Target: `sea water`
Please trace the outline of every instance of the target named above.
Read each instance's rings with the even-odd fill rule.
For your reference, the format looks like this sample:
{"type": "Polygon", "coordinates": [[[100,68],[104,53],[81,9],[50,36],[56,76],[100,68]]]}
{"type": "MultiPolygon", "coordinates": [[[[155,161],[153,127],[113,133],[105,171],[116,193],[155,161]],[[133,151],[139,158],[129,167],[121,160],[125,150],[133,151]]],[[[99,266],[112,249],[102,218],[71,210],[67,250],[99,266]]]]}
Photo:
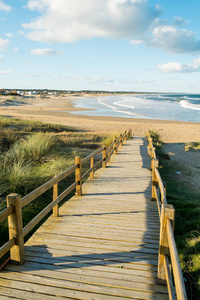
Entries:
{"type": "Polygon", "coordinates": [[[73,112],[76,114],[88,115],[93,116],[108,116],[117,117],[140,118],[149,119],[170,120],[179,121],[200,122],[200,95],[172,94],[139,94],[135,95],[116,95],[97,97],[89,97],[80,99],[75,102],[75,106],[80,108],[91,109],[87,111],[73,112]]]}

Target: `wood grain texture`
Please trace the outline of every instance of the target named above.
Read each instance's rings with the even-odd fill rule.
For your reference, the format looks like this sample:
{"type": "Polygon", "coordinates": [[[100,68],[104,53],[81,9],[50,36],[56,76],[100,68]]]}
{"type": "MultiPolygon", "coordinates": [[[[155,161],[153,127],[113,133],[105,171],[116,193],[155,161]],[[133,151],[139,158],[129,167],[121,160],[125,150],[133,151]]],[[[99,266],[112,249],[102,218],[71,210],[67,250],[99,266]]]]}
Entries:
{"type": "Polygon", "coordinates": [[[134,299],[169,299],[167,287],[157,285],[157,271],[160,227],[157,206],[156,202],[151,202],[151,173],[150,168],[151,160],[147,152],[147,142],[141,138],[133,138],[124,142],[123,146],[119,148],[117,154],[112,156],[106,168],[97,170],[93,179],[88,179],[82,186],[83,195],[73,197],[59,209],[59,217],[55,218],[51,216],[26,243],[25,248],[26,262],[21,266],[8,264],[0,274],[0,295],[5,297],[25,299],[64,299],[134,299]]]}

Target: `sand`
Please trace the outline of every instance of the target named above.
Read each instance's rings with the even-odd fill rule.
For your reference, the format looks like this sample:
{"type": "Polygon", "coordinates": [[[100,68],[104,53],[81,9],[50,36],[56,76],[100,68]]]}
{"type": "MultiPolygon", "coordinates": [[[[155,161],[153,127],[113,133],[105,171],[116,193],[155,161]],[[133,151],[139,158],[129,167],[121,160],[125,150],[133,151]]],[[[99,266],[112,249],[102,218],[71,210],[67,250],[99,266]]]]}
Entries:
{"type": "Polygon", "coordinates": [[[73,101],[79,98],[69,95],[57,97],[50,95],[42,100],[39,96],[16,97],[4,96],[0,97],[0,115],[17,117],[22,119],[43,121],[44,122],[61,124],[71,126],[77,129],[88,131],[95,133],[104,133],[102,134],[111,133],[116,134],[120,133],[126,129],[132,128],[135,136],[144,136],[148,129],[158,132],[162,141],[165,143],[180,143],[200,141],[200,123],[156,120],[127,118],[111,117],[100,117],[84,116],[80,114],[73,114],[72,111],[80,111],[85,109],[75,108],[73,105],[73,101]]]}

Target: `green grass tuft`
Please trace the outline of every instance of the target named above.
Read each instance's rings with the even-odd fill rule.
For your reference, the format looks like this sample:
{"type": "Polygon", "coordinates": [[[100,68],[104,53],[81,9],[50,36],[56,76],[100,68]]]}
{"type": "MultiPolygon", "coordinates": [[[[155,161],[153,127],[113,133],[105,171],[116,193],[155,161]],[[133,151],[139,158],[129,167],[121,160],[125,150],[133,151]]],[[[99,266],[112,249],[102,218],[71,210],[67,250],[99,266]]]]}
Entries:
{"type": "Polygon", "coordinates": [[[185,147],[185,151],[195,151],[200,150],[200,142],[189,142],[191,143],[186,143],[185,147]]]}

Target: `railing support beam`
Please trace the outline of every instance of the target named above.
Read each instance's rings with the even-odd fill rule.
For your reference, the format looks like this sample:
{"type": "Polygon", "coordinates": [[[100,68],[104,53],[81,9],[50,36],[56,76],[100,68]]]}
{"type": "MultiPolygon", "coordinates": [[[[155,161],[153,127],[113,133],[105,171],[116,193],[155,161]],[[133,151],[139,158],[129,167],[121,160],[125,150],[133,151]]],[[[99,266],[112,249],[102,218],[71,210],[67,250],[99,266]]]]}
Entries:
{"type": "Polygon", "coordinates": [[[116,148],[116,138],[113,138],[114,143],[113,146],[113,150],[114,148],[113,154],[115,155],[117,151],[116,148]]]}
{"type": "Polygon", "coordinates": [[[102,154],[102,160],[103,158],[102,164],[102,168],[106,168],[106,147],[104,147],[102,154]]]}
{"type": "Polygon", "coordinates": [[[76,156],[75,159],[75,164],[78,164],[78,167],[75,172],[75,181],[79,183],[78,184],[76,187],[76,195],[78,196],[82,196],[82,186],[81,171],[81,158],[80,156],[76,156]]]}
{"type": "Polygon", "coordinates": [[[157,159],[153,159],[151,160],[152,176],[152,201],[156,201],[156,195],[154,190],[154,186],[157,186],[158,185],[158,181],[155,173],[155,168],[158,168],[159,164],[159,161],[157,159]]]}
{"type": "Polygon", "coordinates": [[[161,223],[160,236],[159,249],[158,266],[157,283],[161,285],[167,285],[166,274],[165,270],[164,257],[165,255],[169,256],[170,254],[169,249],[169,245],[167,235],[167,219],[169,219],[170,220],[172,224],[172,229],[174,226],[175,214],[175,210],[173,206],[171,205],[166,204],[164,205],[162,204],[161,212],[160,225],[161,223]]]}
{"type": "MultiPolygon", "coordinates": [[[[94,166],[94,157],[92,157],[90,163],[90,168],[93,168],[94,166]]],[[[93,169],[90,173],[90,179],[94,179],[94,171],[93,169]]]]}
{"type": "MultiPolygon", "coordinates": [[[[56,183],[53,187],[53,201],[55,201],[57,199],[58,195],[58,183],[56,183]]],[[[58,217],[59,215],[59,210],[58,203],[53,209],[53,215],[54,217],[58,217]]],[[[55,178],[57,176],[56,174],[55,178]]]]}
{"type": "Polygon", "coordinates": [[[14,264],[23,264],[25,261],[24,243],[23,230],[22,216],[21,203],[21,199],[20,195],[12,193],[13,194],[8,195],[7,198],[7,206],[13,206],[14,210],[13,209],[13,214],[8,217],[9,237],[10,241],[14,236],[16,242],[14,246],[10,249],[10,253],[11,261],[14,264]]]}
{"type": "Polygon", "coordinates": [[[122,134],[120,134],[120,146],[124,145],[123,144],[122,134]]]}

